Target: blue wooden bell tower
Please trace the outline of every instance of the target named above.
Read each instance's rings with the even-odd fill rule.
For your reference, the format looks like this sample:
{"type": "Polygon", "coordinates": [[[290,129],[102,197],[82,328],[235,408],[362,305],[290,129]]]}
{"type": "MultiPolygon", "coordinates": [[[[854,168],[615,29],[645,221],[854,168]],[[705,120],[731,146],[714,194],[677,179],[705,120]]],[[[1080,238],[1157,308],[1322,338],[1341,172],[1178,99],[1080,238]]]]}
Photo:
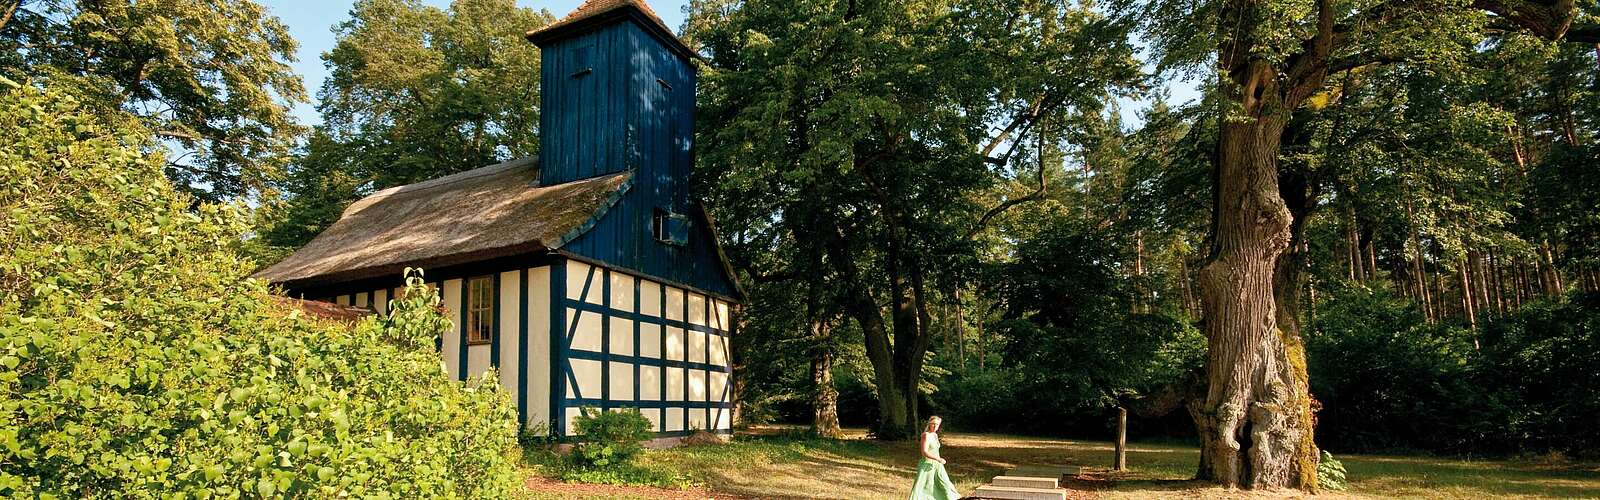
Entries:
{"type": "Polygon", "coordinates": [[[632,171],[631,187],[606,218],[592,230],[563,248],[578,256],[616,264],[724,295],[737,294],[723,267],[709,224],[690,191],[696,77],[693,51],[677,38],[643,2],[636,0],[589,0],[563,19],[529,33],[527,38],[541,48],[540,185],[552,185],[619,172],[632,171]]]}

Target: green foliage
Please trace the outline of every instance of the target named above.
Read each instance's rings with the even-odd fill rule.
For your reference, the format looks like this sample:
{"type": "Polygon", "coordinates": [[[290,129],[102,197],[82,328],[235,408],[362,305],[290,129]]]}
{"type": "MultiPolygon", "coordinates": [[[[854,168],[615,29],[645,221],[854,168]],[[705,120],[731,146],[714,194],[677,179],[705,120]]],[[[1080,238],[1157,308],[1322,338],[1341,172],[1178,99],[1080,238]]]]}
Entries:
{"type": "Polygon", "coordinates": [[[1306,347],[1313,395],[1324,405],[1318,416],[1318,429],[1323,442],[1347,450],[1422,448],[1463,450],[1494,431],[1493,426],[1469,430],[1469,426],[1487,424],[1483,416],[1463,417],[1479,413],[1480,392],[1468,378],[1467,364],[1473,350],[1470,336],[1460,328],[1427,325],[1418,309],[1387,290],[1352,287],[1320,301],[1306,347]]]}
{"type": "Polygon", "coordinates": [[[432,349],[416,349],[387,340],[420,338],[417,319],[432,313],[419,307],[437,298],[415,287],[395,306],[398,323],[367,319],[355,325],[309,320],[242,273],[251,267],[230,250],[245,228],[238,207],[194,203],[164,180],[162,157],[142,152],[148,136],[132,118],[101,114],[50,83],[19,86],[0,80],[0,175],[0,303],[0,494],[11,496],[257,496],[468,497],[503,496],[516,485],[514,408],[492,384],[466,385],[448,379],[432,349]]]}
{"type": "Polygon", "coordinates": [[[289,175],[278,185],[288,196],[265,207],[262,237],[270,246],[296,248],[336,220],[348,203],[375,190],[411,183],[538,153],[540,49],[523,39],[525,33],[553,21],[548,13],[518,6],[511,0],[454,0],[446,10],[413,0],[363,0],[353,5],[349,19],[335,26],[337,44],[322,56],[331,73],[319,91],[318,109],[324,121],[309,137],[302,155],[289,167],[289,175]]]}
{"type": "Polygon", "coordinates": [[[647,456],[641,443],[653,437],[650,422],[637,411],[614,411],[604,412],[586,408],[573,422],[579,439],[568,454],[561,455],[553,445],[558,441],[544,432],[535,431],[524,438],[527,454],[525,459],[540,468],[542,474],[569,482],[627,485],[643,485],[667,488],[687,488],[693,484],[683,470],[641,463],[640,458],[647,456]]]}
{"type": "Polygon", "coordinates": [[[404,272],[404,289],[389,301],[389,314],[381,319],[385,338],[388,342],[406,349],[415,350],[433,349],[440,334],[451,327],[449,320],[442,314],[442,300],[437,291],[426,285],[423,269],[406,268],[404,272]]]}
{"type": "Polygon", "coordinates": [[[1117,405],[1122,399],[1153,391],[1200,366],[1205,341],[1194,327],[1168,310],[1138,305],[1143,298],[1120,266],[1126,247],[1117,232],[1085,224],[1081,219],[1064,217],[1043,222],[1037,232],[1017,244],[1015,260],[998,267],[990,281],[1007,307],[1007,319],[994,326],[1006,340],[1004,364],[994,369],[963,372],[935,394],[935,403],[963,429],[1059,432],[1065,419],[1105,424],[1104,409],[1117,405]]]}
{"type": "Polygon", "coordinates": [[[1567,300],[1537,303],[1503,319],[1490,323],[1484,330],[1482,360],[1474,364],[1474,381],[1494,394],[1496,406],[1505,413],[1500,417],[1499,446],[1508,451],[1539,453],[1555,451],[1581,457],[1595,457],[1600,446],[1600,431],[1593,423],[1595,415],[1600,415],[1600,293],[1572,294],[1567,300]]]}
{"type": "Polygon", "coordinates": [[[52,75],[58,84],[67,83],[60,76],[75,76],[82,105],[107,112],[123,111],[132,114],[163,142],[146,144],[142,147],[173,146],[183,154],[168,158],[167,173],[178,187],[211,202],[261,193],[278,174],[302,128],[295,123],[289,108],[307,99],[301,78],[289,68],[297,47],[286,26],[265,7],[251,0],[146,0],[111,2],[64,0],[9,2],[9,22],[0,21],[0,74],[17,80],[52,75]]]}
{"type": "Polygon", "coordinates": [[[1318,488],[1327,491],[1343,491],[1349,486],[1345,466],[1329,452],[1322,450],[1317,469],[1318,488]]]}
{"type": "MultiPolygon", "coordinates": [[[[918,327],[916,311],[972,281],[981,244],[971,237],[990,221],[984,214],[1009,197],[1023,197],[1037,185],[1036,174],[1056,177],[1067,136],[1058,122],[1075,113],[1097,113],[1107,97],[1138,87],[1141,76],[1123,25],[1083,5],[1005,0],[897,0],[867,3],[810,0],[790,2],[695,2],[684,35],[708,56],[701,76],[696,178],[722,226],[742,228],[728,247],[731,260],[753,275],[779,276],[804,299],[788,303],[803,319],[787,338],[804,338],[812,325],[846,317],[860,329],[881,402],[908,407],[921,390],[923,349],[929,329],[918,327]],[[886,314],[878,304],[903,303],[898,313],[886,314]],[[1004,135],[991,130],[995,124],[1012,124],[1004,135]]],[[[874,434],[890,438],[911,436],[915,426],[909,412],[885,412],[874,434]]],[[[799,344],[792,352],[808,352],[812,346],[799,344]]]]}
{"type": "Polygon", "coordinates": [[[637,411],[603,411],[584,409],[574,421],[575,430],[580,440],[573,448],[571,457],[579,467],[602,467],[627,464],[643,449],[643,443],[653,437],[650,421],[637,411]]]}
{"type": "Polygon", "coordinates": [[[1600,434],[1588,423],[1600,408],[1600,301],[1593,295],[1579,295],[1566,302],[1542,302],[1487,324],[1475,340],[1471,331],[1459,327],[1427,324],[1414,305],[1382,289],[1349,288],[1327,299],[1318,308],[1314,332],[1308,339],[1312,392],[1324,405],[1318,416],[1322,441],[1349,450],[1421,449],[1440,452],[1541,453],[1555,451],[1584,456],[1600,443],[1600,434]]]}

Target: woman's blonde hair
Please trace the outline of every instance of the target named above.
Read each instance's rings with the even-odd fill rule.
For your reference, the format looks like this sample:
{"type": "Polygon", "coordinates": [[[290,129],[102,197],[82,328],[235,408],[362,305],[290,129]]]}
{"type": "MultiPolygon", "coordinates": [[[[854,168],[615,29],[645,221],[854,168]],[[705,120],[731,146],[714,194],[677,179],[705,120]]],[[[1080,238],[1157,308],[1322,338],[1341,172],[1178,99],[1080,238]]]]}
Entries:
{"type": "Polygon", "coordinates": [[[925,429],[929,426],[931,426],[934,422],[939,421],[937,422],[942,422],[942,417],[935,415],[929,417],[925,423],[925,429]]]}

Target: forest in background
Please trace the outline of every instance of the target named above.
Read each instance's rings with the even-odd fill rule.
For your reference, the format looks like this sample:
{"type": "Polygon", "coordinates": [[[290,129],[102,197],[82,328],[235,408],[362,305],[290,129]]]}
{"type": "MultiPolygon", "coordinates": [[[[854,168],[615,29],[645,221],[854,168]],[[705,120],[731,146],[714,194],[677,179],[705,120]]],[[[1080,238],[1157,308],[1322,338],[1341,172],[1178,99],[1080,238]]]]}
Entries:
{"type": "MultiPolygon", "coordinates": [[[[1591,454],[1600,437],[1590,424],[1600,407],[1600,140],[1600,8],[1593,2],[1270,1],[1061,3],[1020,0],[738,1],[693,1],[681,35],[701,52],[695,177],[748,293],[734,347],[740,422],[803,421],[829,436],[843,423],[867,426],[886,440],[907,436],[922,417],[941,413],[958,430],[1106,436],[1115,407],[1133,410],[1135,434],[1197,439],[1214,451],[1217,437],[1245,432],[1222,417],[1247,410],[1222,398],[1248,393],[1251,425],[1274,428],[1268,462],[1284,464],[1268,478],[1203,452],[1201,476],[1227,484],[1298,485],[1294,460],[1315,444],[1334,452],[1404,449],[1466,454],[1540,453],[1591,454]],[[1232,388],[1207,377],[1241,367],[1268,370],[1258,387],[1232,388]],[[1200,99],[1176,103],[1156,89],[1177,78],[1198,84],[1200,99]],[[1240,327],[1237,318],[1269,311],[1272,322],[1240,327]]],[[[286,111],[307,94],[285,63],[295,46],[280,23],[252,2],[142,1],[120,4],[52,0],[10,3],[0,23],[0,73],[22,85],[71,94],[73,104],[142,139],[128,147],[165,152],[161,168],[194,210],[226,202],[250,215],[252,229],[229,250],[263,265],[282,257],[332,223],[347,204],[368,193],[538,152],[538,51],[521,37],[553,16],[506,0],[460,0],[443,9],[403,0],[358,0],[323,60],[332,75],[316,93],[323,124],[303,128],[286,111]]]]}

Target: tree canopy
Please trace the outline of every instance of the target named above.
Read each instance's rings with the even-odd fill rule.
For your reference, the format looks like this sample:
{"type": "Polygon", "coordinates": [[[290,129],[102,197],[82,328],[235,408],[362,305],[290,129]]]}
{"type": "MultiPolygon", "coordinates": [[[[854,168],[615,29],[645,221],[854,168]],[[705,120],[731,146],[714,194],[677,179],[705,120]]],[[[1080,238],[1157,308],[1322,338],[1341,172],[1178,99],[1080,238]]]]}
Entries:
{"type": "Polygon", "coordinates": [[[290,114],[290,106],[307,100],[301,79],[290,67],[297,45],[281,21],[253,1],[142,0],[135,2],[103,2],[60,0],[15,0],[0,5],[0,74],[18,81],[49,74],[77,75],[87,105],[134,114],[172,153],[164,170],[176,186],[208,202],[262,194],[277,179],[302,129],[290,114]]]}

